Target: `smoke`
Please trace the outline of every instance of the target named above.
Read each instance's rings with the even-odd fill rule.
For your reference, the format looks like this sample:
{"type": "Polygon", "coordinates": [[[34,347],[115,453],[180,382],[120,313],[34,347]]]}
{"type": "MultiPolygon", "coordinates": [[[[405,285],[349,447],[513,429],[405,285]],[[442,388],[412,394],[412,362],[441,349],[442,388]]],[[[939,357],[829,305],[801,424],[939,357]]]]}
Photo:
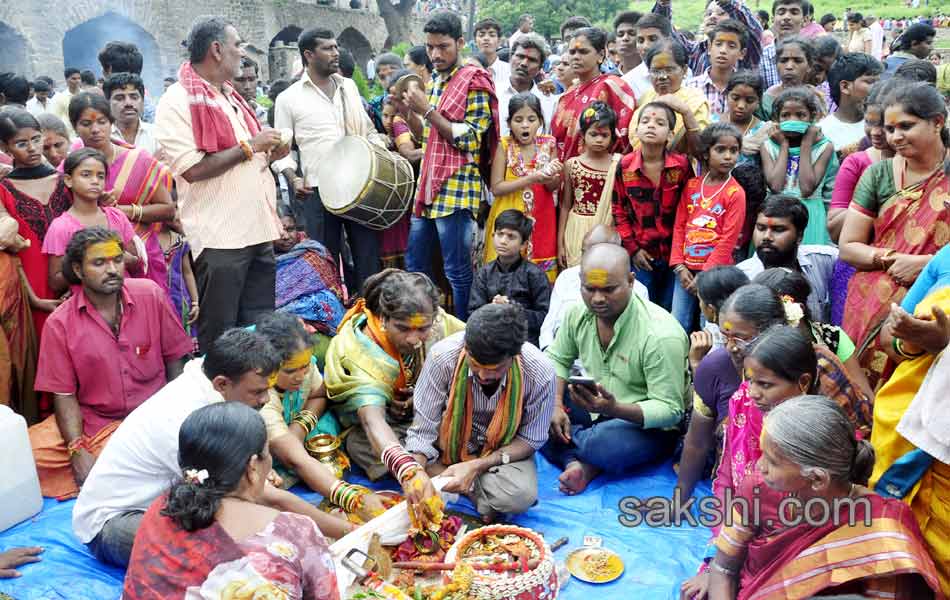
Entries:
{"type": "Polygon", "coordinates": [[[154,38],[137,24],[122,16],[112,12],[108,12],[103,15],[90,20],[66,32],[62,46],[65,66],[92,70],[98,78],[102,76],[102,70],[98,60],[98,52],[110,41],[121,41],[135,44],[143,56],[143,67],[141,75],[150,94],[157,97],[163,90],[162,79],[161,56],[159,48],[154,38]]]}

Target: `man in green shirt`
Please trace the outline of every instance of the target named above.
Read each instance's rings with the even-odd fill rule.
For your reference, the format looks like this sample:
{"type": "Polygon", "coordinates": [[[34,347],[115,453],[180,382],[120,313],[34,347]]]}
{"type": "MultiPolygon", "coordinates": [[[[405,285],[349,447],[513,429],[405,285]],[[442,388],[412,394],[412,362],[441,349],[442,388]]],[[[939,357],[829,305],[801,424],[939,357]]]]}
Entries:
{"type": "Polygon", "coordinates": [[[620,245],[600,244],[590,248],[582,257],[581,276],[583,305],[577,304],[568,311],[553,343],[546,352],[556,369],[555,409],[548,442],[542,451],[547,458],[565,469],[559,479],[561,492],[571,495],[581,493],[599,472],[618,472],[672,454],[684,412],[686,394],[688,338],[673,316],[660,307],[633,294],[634,277],[629,268],[629,256],[620,245]],[[567,385],[575,359],[579,360],[586,374],[594,382],[567,385]]]}

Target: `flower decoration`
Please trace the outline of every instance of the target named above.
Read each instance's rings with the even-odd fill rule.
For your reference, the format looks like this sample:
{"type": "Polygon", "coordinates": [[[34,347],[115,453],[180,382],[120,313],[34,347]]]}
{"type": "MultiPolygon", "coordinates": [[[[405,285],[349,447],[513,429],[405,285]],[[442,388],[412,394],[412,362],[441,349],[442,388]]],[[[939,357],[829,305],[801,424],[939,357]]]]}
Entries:
{"type": "Polygon", "coordinates": [[[802,318],[804,318],[804,311],[801,304],[795,301],[791,296],[783,295],[782,297],[787,323],[792,326],[798,326],[802,318]]]}
{"type": "Polygon", "coordinates": [[[185,471],[184,476],[185,480],[195,485],[202,485],[209,477],[208,471],[204,469],[199,470],[193,469],[189,469],[185,471]]]}

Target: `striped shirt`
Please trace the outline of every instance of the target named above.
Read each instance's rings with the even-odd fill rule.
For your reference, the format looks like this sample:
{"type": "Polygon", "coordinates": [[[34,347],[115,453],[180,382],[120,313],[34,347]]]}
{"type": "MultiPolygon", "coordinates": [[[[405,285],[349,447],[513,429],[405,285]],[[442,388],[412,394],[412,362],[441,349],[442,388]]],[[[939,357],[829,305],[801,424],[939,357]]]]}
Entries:
{"type": "Polygon", "coordinates": [[[688,80],[686,85],[700,90],[706,97],[709,104],[710,110],[716,121],[726,113],[727,103],[727,95],[725,87],[719,89],[710,77],[709,69],[706,69],[703,73],[688,80]]]}
{"type": "MultiPolygon", "coordinates": [[[[466,112],[464,122],[453,125],[453,133],[456,137],[452,141],[452,145],[459,150],[470,155],[470,160],[445,182],[431,205],[427,206],[422,213],[423,217],[432,219],[450,215],[460,210],[469,210],[476,214],[482,199],[484,182],[479,171],[479,154],[483,137],[492,125],[490,94],[484,91],[470,90],[467,96],[466,112]],[[458,125],[464,126],[464,133],[458,135],[457,130],[458,125]]],[[[441,97],[452,78],[459,69],[459,64],[447,77],[440,73],[430,84],[429,93],[429,105],[438,106],[441,97]]],[[[427,150],[430,125],[427,121],[423,134],[423,151],[427,150]]],[[[428,152],[423,159],[423,171],[429,157],[428,152]]]]}
{"type": "MultiPolygon", "coordinates": [[[[464,332],[459,332],[432,346],[414,390],[415,415],[413,423],[406,435],[405,446],[407,452],[424,455],[431,461],[437,460],[440,455],[437,444],[447,398],[459,355],[464,345],[464,332]]],[[[546,443],[554,406],[555,372],[550,360],[533,345],[526,343],[522,347],[523,414],[516,437],[537,450],[546,443]]],[[[484,444],[487,429],[499,403],[505,380],[499,384],[494,394],[489,398],[470,373],[468,382],[472,389],[473,413],[473,431],[467,450],[476,456],[484,444]]]]}
{"type": "MultiPolygon", "coordinates": [[[[757,69],[762,58],[762,45],[761,40],[762,28],[761,24],[748,6],[737,0],[730,0],[725,3],[720,3],[720,7],[727,13],[729,18],[736,20],[744,25],[749,33],[749,38],[746,55],[738,63],[739,69],[757,69]]],[[[690,69],[693,73],[700,73],[707,69],[711,66],[709,51],[710,42],[704,35],[700,41],[691,40],[681,31],[674,28],[673,37],[684,46],[688,53],[688,62],[690,69]]],[[[672,3],[663,4],[656,2],[651,12],[667,17],[673,23],[672,3]]]]}
{"type": "MultiPolygon", "coordinates": [[[[200,162],[207,154],[197,148],[193,131],[188,94],[179,82],[168,88],[159,100],[153,134],[156,141],[166,154],[166,161],[175,175],[179,190],[181,221],[195,258],[206,248],[221,249],[239,249],[275,240],[281,236],[276,210],[276,187],[270,172],[266,153],[255,153],[251,161],[242,161],[218,176],[187,184],[181,175],[200,162]]],[[[237,106],[222,94],[215,91],[213,100],[217,102],[229,119],[237,140],[250,140],[251,136],[244,119],[240,117],[237,106]]]]}
{"type": "Polygon", "coordinates": [[[764,89],[768,89],[773,86],[781,82],[777,66],[776,47],[774,43],[764,48],[760,65],[760,74],[764,81],[764,89]]]}

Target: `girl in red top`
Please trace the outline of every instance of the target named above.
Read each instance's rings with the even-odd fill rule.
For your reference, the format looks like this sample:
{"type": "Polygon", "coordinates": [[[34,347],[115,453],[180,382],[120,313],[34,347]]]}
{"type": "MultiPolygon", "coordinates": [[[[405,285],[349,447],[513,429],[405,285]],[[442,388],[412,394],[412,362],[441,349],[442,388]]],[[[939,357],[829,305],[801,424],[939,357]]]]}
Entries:
{"type": "Polygon", "coordinates": [[[718,266],[733,264],[733,251],[738,241],[744,223],[746,206],[745,193],[732,174],[741,150],[742,134],[733,124],[717,123],[706,128],[701,135],[700,153],[706,172],[704,176],[691,179],[684,188],[676,215],[670,264],[677,277],[673,300],[673,314],[687,332],[691,332],[698,312],[698,303],[695,287],[695,274],[718,266]]]}

